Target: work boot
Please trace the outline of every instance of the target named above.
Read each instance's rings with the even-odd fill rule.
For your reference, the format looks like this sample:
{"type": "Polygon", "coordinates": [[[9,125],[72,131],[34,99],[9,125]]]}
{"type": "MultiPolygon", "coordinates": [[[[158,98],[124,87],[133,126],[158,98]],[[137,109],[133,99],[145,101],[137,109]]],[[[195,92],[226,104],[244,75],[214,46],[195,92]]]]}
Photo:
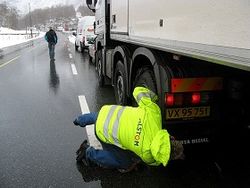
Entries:
{"type": "Polygon", "coordinates": [[[87,142],[87,140],[84,140],[82,144],[81,144],[79,148],[76,152],[77,156],[76,158],[77,162],[81,162],[86,159],[86,150],[89,146],[87,142]]]}

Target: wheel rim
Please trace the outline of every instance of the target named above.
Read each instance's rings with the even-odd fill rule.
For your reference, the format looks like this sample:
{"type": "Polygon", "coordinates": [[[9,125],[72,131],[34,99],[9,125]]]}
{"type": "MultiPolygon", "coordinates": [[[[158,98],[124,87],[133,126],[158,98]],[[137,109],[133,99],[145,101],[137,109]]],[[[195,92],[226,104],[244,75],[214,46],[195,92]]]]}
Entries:
{"type": "Polygon", "coordinates": [[[119,75],[117,79],[117,92],[118,98],[120,103],[122,103],[123,96],[124,90],[124,86],[123,79],[121,75],[119,75]]]}

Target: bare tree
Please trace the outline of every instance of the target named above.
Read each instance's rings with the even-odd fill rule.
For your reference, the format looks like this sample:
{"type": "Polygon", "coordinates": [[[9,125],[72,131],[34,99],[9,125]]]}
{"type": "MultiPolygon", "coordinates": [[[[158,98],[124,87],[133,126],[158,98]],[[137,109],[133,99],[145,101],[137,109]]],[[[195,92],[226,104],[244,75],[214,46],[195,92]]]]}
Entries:
{"type": "Polygon", "coordinates": [[[16,8],[7,6],[6,2],[4,2],[0,4],[0,25],[6,27],[13,28],[11,29],[16,29],[18,25],[18,16],[19,18],[18,12],[16,8]]]}
{"type": "Polygon", "coordinates": [[[64,19],[75,18],[75,10],[73,5],[57,5],[59,6],[54,6],[50,8],[38,9],[36,9],[31,12],[20,19],[20,27],[26,27],[25,23],[29,23],[28,21],[31,16],[32,19],[32,24],[35,25],[43,24],[43,25],[47,23],[51,20],[57,20],[64,19]]]}

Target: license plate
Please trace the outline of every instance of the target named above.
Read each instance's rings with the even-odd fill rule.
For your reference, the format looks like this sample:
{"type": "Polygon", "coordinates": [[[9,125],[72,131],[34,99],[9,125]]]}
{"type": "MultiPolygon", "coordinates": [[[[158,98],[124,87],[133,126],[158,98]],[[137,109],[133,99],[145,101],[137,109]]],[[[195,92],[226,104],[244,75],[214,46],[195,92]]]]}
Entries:
{"type": "Polygon", "coordinates": [[[166,118],[167,120],[176,119],[182,119],[199,118],[206,117],[210,116],[210,106],[205,106],[207,107],[197,107],[179,108],[175,108],[167,109],[166,112],[166,118]]]}

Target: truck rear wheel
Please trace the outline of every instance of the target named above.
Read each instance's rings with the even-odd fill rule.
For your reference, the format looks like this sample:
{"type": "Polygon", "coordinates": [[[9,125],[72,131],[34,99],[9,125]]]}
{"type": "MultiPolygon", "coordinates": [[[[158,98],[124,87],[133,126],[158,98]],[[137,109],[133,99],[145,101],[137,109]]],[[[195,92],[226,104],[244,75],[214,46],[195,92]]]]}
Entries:
{"type": "MultiPolygon", "coordinates": [[[[132,91],[133,93],[134,88],[138,86],[142,86],[147,88],[151,90],[152,91],[157,94],[156,85],[156,84],[153,71],[147,67],[142,67],[144,68],[140,68],[136,73],[136,75],[133,86],[132,91]]],[[[136,102],[133,97],[132,102],[132,106],[138,106],[136,102]]]]}
{"type": "Polygon", "coordinates": [[[99,86],[102,87],[104,86],[104,77],[102,73],[102,50],[98,50],[97,55],[97,63],[96,67],[97,65],[98,80],[99,86]]]}
{"type": "Polygon", "coordinates": [[[117,104],[122,105],[126,105],[127,103],[127,98],[126,94],[127,92],[127,88],[126,83],[127,77],[125,73],[125,71],[124,64],[120,61],[119,60],[116,66],[115,73],[115,84],[114,86],[115,96],[117,104]]]}

